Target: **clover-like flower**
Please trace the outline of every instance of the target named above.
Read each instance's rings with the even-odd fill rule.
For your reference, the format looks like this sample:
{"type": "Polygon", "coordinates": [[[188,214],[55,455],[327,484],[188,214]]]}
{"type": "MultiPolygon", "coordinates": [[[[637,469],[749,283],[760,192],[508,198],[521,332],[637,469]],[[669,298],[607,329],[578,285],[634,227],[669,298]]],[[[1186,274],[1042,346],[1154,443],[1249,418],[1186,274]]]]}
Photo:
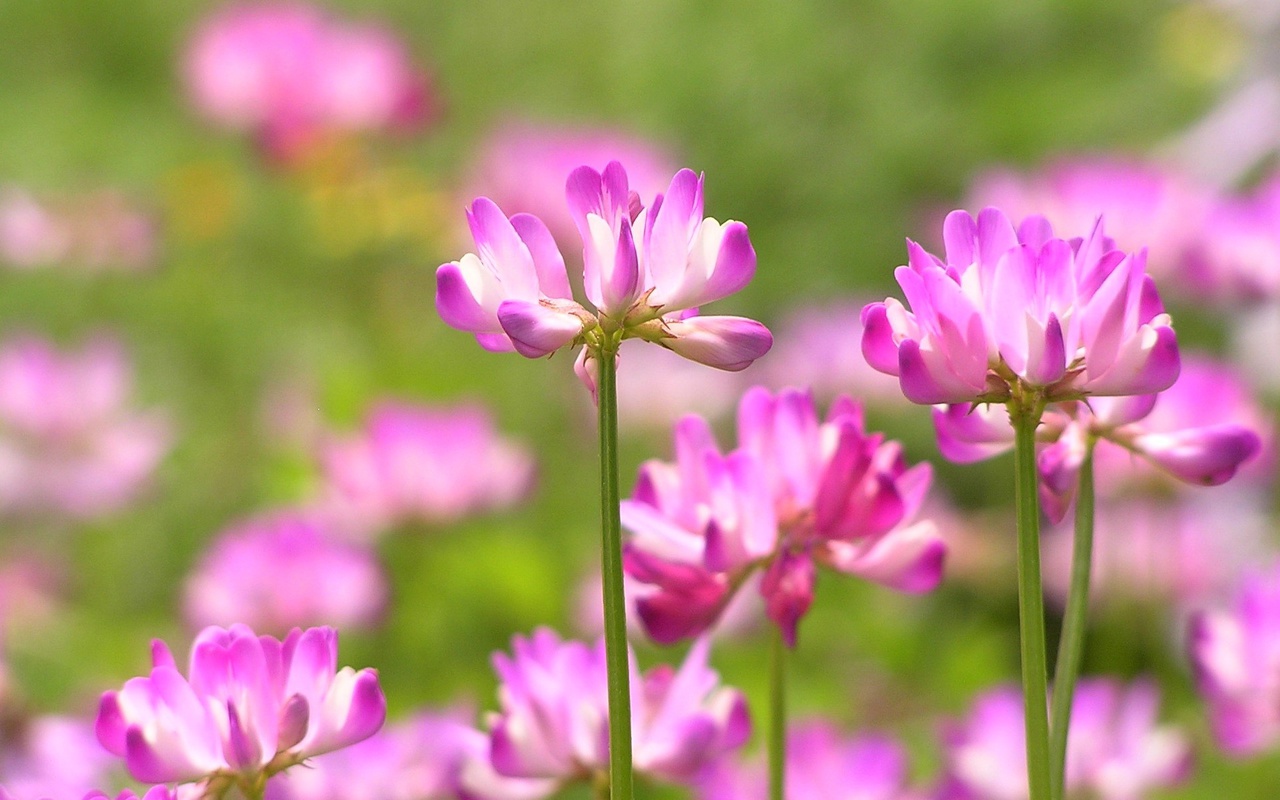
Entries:
{"type": "Polygon", "coordinates": [[[337,633],[329,628],[294,629],[283,641],[255,634],[243,624],[226,629],[209,626],[194,641],[186,677],[179,672],[169,647],[157,640],[153,645],[153,668],[148,676],[129,679],[121,690],[103,694],[96,723],[97,740],[110,752],[125,759],[127,769],[136,780],[159,783],[207,781],[209,786],[232,786],[259,791],[267,778],[308,758],[354,744],[379,731],[385,718],[386,703],[375,670],[337,669],[337,633]]]}

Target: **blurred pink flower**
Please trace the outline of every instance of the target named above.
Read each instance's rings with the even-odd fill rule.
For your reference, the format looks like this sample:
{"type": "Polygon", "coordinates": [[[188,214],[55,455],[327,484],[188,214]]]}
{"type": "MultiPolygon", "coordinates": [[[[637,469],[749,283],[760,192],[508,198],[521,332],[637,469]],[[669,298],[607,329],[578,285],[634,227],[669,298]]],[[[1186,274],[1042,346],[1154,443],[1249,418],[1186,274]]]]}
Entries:
{"type": "Polygon", "coordinates": [[[476,162],[466,184],[466,197],[487,196],[509,214],[526,213],[539,217],[546,225],[562,249],[572,250],[577,244],[577,229],[565,201],[565,178],[578,167],[585,165],[601,171],[613,160],[626,164],[630,187],[642,197],[651,197],[666,190],[670,176],[677,171],[678,161],[661,148],[628,133],[600,128],[564,128],[512,121],[496,129],[479,147],[476,162]]]}
{"type": "MultiPolygon", "coordinates": [[[[1075,690],[1067,752],[1066,791],[1070,796],[1079,791],[1099,800],[1142,800],[1153,790],[1172,787],[1187,779],[1193,763],[1189,739],[1178,729],[1157,726],[1159,695],[1155,683],[1139,680],[1127,686],[1110,679],[1082,679],[1075,690]]],[[[944,778],[936,800],[1024,800],[1028,797],[1022,696],[1017,687],[1002,687],[979,695],[966,719],[946,723],[942,735],[945,752],[944,778]]]]}
{"type": "MultiPolygon", "coordinates": [[[[500,680],[499,695],[501,710],[489,716],[492,765],[499,775],[549,780],[548,793],[558,785],[591,780],[608,769],[608,710],[604,640],[593,646],[573,641],[563,642],[551,629],[538,629],[530,638],[514,637],[512,655],[495,653],[494,666],[500,680]]],[[[632,729],[634,764],[637,773],[668,782],[688,784],[706,764],[742,746],[750,735],[750,721],[743,696],[736,690],[719,686],[718,675],[707,668],[708,642],[697,641],[678,670],[662,665],[639,676],[632,666],[632,729]]]]}
{"type": "Polygon", "coordinates": [[[648,632],[657,642],[668,643],[707,631],[751,574],[763,569],[760,587],[768,617],[779,626],[788,642],[794,645],[798,622],[812,602],[817,563],[907,592],[928,592],[940,582],[946,548],[931,521],[912,523],[931,483],[928,464],[907,468],[900,445],[865,431],[861,408],[845,397],[835,401],[825,421],[820,422],[811,393],[787,388],[776,395],[758,386],[743,396],[739,408],[738,449],[723,456],[705,420],[689,416],[676,425],[676,463],[650,461],[643,464],[632,498],[622,503],[622,523],[632,533],[624,553],[625,570],[634,579],[655,588],[637,596],[638,613],[648,632]]]}
{"type": "Polygon", "coordinates": [[[1280,634],[1280,567],[1273,561],[1270,566],[1245,575],[1239,584],[1232,599],[1225,607],[1199,611],[1190,620],[1188,646],[1199,689],[1207,704],[1214,733],[1219,745],[1233,756],[1247,756],[1275,750],[1280,746],[1280,634]]]}
{"type": "MultiPolygon", "coordinates": [[[[874,734],[864,734],[845,739],[829,722],[815,720],[795,724],[788,730],[786,756],[786,779],[785,794],[788,800],[923,800],[924,794],[908,788],[909,773],[907,754],[904,748],[892,739],[874,734]]],[[[698,800],[763,800],[767,797],[766,776],[760,764],[735,765],[726,761],[713,766],[699,780],[698,800]]]]}
{"type": "Polygon", "coordinates": [[[755,375],[760,367],[750,367],[740,372],[709,370],[664,348],[654,348],[636,340],[626,340],[620,346],[617,389],[618,397],[619,425],[625,429],[667,429],[684,415],[694,413],[711,418],[721,417],[732,410],[735,398],[748,386],[748,375],[755,375]],[[655,391],[654,387],[661,384],[663,391],[655,391]]]}
{"type": "Polygon", "coordinates": [[[125,505],[141,490],[168,449],[171,438],[167,421],[157,412],[136,412],[128,407],[132,386],[131,368],[120,345],[103,336],[89,341],[77,352],[60,352],[47,340],[24,334],[0,343],[0,510],[15,512],[55,512],[82,519],[109,513],[125,505]]]}
{"type": "Polygon", "coordinates": [[[385,577],[373,551],[361,545],[337,540],[316,514],[287,510],[248,519],[226,530],[212,543],[187,581],[185,591],[185,618],[196,628],[240,622],[266,634],[283,635],[294,628],[327,625],[344,629],[375,625],[385,609],[388,592],[385,577]]]}
{"type": "Polygon", "coordinates": [[[97,743],[92,722],[69,717],[39,716],[25,722],[15,737],[6,733],[4,746],[0,751],[0,783],[14,800],[37,800],[41,798],[79,798],[105,784],[115,759],[97,743]]]}
{"type": "Polygon", "coordinates": [[[374,670],[337,669],[337,633],[331,628],[294,629],[283,641],[256,634],[243,624],[226,629],[209,626],[194,639],[186,678],[178,671],[171,650],[158,639],[152,644],[153,668],[148,676],[130,679],[120,691],[106,692],[101,699],[96,728],[98,741],[111,753],[122,758],[134,779],[155,783],[187,783],[217,778],[246,786],[303,762],[307,758],[346,747],[368,738],[383,726],[386,702],[374,670]]]}
{"type": "Polygon", "coordinates": [[[267,794],[271,800],[455,800],[517,800],[545,796],[545,782],[499,777],[489,765],[489,738],[469,724],[470,711],[440,713],[420,712],[407,719],[386,726],[382,731],[350,747],[308,760],[308,769],[290,770],[273,779],[267,794]]]}
{"type": "MultiPolygon", "coordinates": [[[[1108,236],[1113,237],[1119,249],[1127,251],[1150,248],[1150,271],[1158,278],[1181,274],[1189,251],[1198,243],[1213,196],[1212,190],[1167,167],[1122,156],[1107,155],[1060,159],[1029,175],[1003,169],[979,175],[971,189],[969,206],[998,206],[1015,219],[1041,213],[1056,229],[1078,233],[1091,230],[1100,216],[1105,217],[1108,236]]],[[[1174,280],[1168,285],[1175,293],[1180,288],[1174,280]]]]}
{"type": "Polygon", "coordinates": [[[17,187],[0,185],[0,262],[16,269],[28,270],[53,266],[64,266],[90,273],[113,271],[138,271],[153,266],[157,256],[158,223],[151,215],[133,205],[122,193],[112,190],[102,190],[57,201],[37,198],[17,187]]]}
{"type": "Polygon", "coordinates": [[[898,381],[893,377],[870,367],[862,351],[863,327],[859,314],[867,302],[849,300],[804,307],[792,312],[779,326],[771,357],[762,363],[763,375],[758,378],[772,387],[809,386],[818,398],[829,401],[842,394],[852,393],[869,405],[902,406],[904,399],[898,381]]]}
{"type": "MultiPolygon", "coordinates": [[[[1091,599],[1095,603],[1122,601],[1185,610],[1223,596],[1247,568],[1272,552],[1265,504],[1251,492],[1225,490],[1211,494],[1168,498],[1132,498],[1099,503],[1096,510],[1091,599]]],[[[1072,554],[1072,526],[1069,522],[1045,533],[1042,539],[1045,593],[1060,604],[1065,603],[1070,581],[1072,554]]]]}
{"type": "Polygon", "coordinates": [[[1249,193],[1220,197],[1214,204],[1195,247],[1190,254],[1183,284],[1185,293],[1197,302],[1211,301],[1234,306],[1268,300],[1280,300],[1280,174],[1249,193]]]}
{"type": "Polygon", "coordinates": [[[184,71],[189,93],[198,111],[217,125],[255,134],[270,154],[287,161],[301,155],[316,138],[329,132],[363,132],[417,127],[433,117],[436,99],[428,77],[416,66],[403,42],[391,31],[378,25],[346,22],[331,16],[319,7],[296,1],[255,4],[242,3],[218,10],[202,22],[189,43],[184,59],[184,71]]]}
{"type": "MultiPolygon", "coordinates": [[[[763,608],[758,588],[759,574],[748,577],[741,590],[736,593],[707,633],[710,638],[727,637],[738,637],[757,627],[763,608]]],[[[601,636],[604,631],[604,614],[600,573],[596,573],[580,583],[576,596],[573,618],[577,629],[587,636],[601,636]]],[[[626,618],[628,630],[631,635],[643,634],[637,603],[642,597],[662,591],[658,587],[642,583],[624,573],[623,585],[627,608],[626,618]]]]}
{"type": "Polygon", "coordinates": [[[377,402],[366,418],[364,429],[354,436],[332,437],[322,445],[319,456],[323,475],[318,503],[320,511],[342,530],[366,539],[413,519],[437,524],[453,522],[471,514],[512,506],[528,495],[534,479],[534,459],[528,449],[500,437],[488,412],[480,406],[439,408],[392,401],[377,402]]]}
{"type": "Polygon", "coordinates": [[[1057,239],[1044,217],[1026,217],[1017,229],[999,209],[985,208],[975,220],[963,210],[950,213],[944,222],[945,262],[908,241],[908,264],[895,272],[908,306],[894,298],[864,308],[863,354],[874,369],[898,377],[907,399],[920,404],[1006,402],[1017,383],[1051,402],[1089,397],[1151,394],[1168,388],[1178,376],[1179,360],[1175,334],[1146,269],[1146,250],[1128,254],[1115,248],[1098,219],[1084,239],[1057,239]]]}
{"type": "Polygon", "coordinates": [[[451,327],[474,334],[482,347],[492,351],[516,351],[529,358],[541,358],[565,347],[584,346],[574,371],[595,395],[595,353],[604,334],[615,339],[640,338],[660,345],[688,359],[731,372],[744,369],[770,349],[773,337],[761,323],[741,317],[698,315],[698,306],[726,297],[744,287],[755,273],[756,257],[745,225],[738,221],[719,222],[703,215],[703,177],[683,168],[672,179],[665,195],[659,194],[645,208],[620,162],[612,161],[601,172],[584,165],[569,174],[565,197],[583,244],[583,291],[590,308],[575,301],[563,258],[546,225],[532,214],[508,216],[487,197],[476,198],[467,213],[477,252],[438,267],[436,305],[442,319],[451,327]]]}

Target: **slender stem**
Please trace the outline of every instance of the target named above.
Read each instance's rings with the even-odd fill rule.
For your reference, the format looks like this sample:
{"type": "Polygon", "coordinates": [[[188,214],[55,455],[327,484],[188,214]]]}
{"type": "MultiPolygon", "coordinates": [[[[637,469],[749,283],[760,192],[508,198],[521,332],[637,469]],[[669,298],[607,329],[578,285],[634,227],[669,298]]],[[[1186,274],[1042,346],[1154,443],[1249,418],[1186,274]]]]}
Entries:
{"type": "Polygon", "coordinates": [[[775,625],[770,625],[773,630],[770,659],[770,712],[768,736],[769,784],[769,800],[784,800],[785,793],[786,737],[786,695],[785,691],[787,647],[780,628],[775,625]]]}
{"type": "Polygon", "coordinates": [[[1054,676],[1051,709],[1051,752],[1055,797],[1063,797],[1065,793],[1065,775],[1068,737],[1074,690],[1082,659],[1087,618],[1094,528],[1094,441],[1091,437],[1086,444],[1085,456],[1079,474],[1079,485],[1076,507],[1071,579],[1054,676]]]}
{"type": "Polygon", "coordinates": [[[1010,402],[1010,417],[1016,433],[1015,459],[1018,548],[1018,590],[1020,617],[1021,662],[1024,702],[1028,781],[1031,800],[1050,800],[1049,726],[1047,703],[1047,667],[1044,604],[1040,565],[1038,476],[1035,449],[1035,434],[1043,409],[1041,403],[1024,401],[1010,402]]]}
{"type": "Polygon", "coordinates": [[[629,676],[629,656],[626,629],[626,616],[622,569],[618,453],[616,363],[617,341],[609,337],[598,349],[598,397],[601,477],[602,573],[608,689],[610,760],[610,800],[631,800],[633,795],[629,676]]]}

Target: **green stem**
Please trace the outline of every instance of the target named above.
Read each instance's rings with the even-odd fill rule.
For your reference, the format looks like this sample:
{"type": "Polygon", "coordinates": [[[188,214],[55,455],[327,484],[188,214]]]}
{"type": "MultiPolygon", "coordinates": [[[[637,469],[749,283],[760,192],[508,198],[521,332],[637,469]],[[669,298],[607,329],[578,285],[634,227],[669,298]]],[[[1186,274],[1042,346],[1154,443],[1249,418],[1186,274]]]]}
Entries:
{"type": "Polygon", "coordinates": [[[629,677],[629,655],[626,630],[626,617],[622,565],[618,454],[616,360],[618,341],[609,336],[596,351],[598,362],[598,401],[601,475],[602,573],[608,690],[610,761],[610,800],[631,800],[633,795],[629,677]]]}
{"type": "Polygon", "coordinates": [[[1010,402],[1010,417],[1015,430],[1015,490],[1017,510],[1018,560],[1018,592],[1020,615],[1021,666],[1024,701],[1028,781],[1031,800],[1050,800],[1049,727],[1047,703],[1047,667],[1044,605],[1040,566],[1038,477],[1035,448],[1035,435],[1043,410],[1042,404],[1032,400],[1029,408],[1026,400],[1010,402]]]}
{"type": "Polygon", "coordinates": [[[1065,776],[1068,736],[1075,686],[1081,665],[1088,611],[1094,525],[1094,441],[1091,437],[1086,444],[1085,457],[1080,470],[1073,545],[1071,580],[1055,669],[1051,708],[1051,754],[1055,797],[1060,798],[1065,795],[1065,776]]]}
{"type": "Polygon", "coordinates": [[[786,697],[785,692],[787,647],[783,639],[781,629],[774,625],[770,625],[773,630],[770,659],[770,713],[768,734],[769,792],[770,800],[784,800],[785,794],[786,737],[786,697]]]}

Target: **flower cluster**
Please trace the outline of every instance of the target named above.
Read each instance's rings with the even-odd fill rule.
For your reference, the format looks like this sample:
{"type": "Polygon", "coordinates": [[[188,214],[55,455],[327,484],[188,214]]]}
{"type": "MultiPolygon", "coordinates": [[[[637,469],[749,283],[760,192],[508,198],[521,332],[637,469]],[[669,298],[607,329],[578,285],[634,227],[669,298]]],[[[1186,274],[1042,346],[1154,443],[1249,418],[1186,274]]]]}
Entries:
{"type": "Polygon", "coordinates": [[[108,513],[125,505],[141,490],[168,449],[171,435],[166,420],[156,412],[137,413],[128,407],[132,386],[130,367],[120,344],[102,337],[88,341],[78,352],[60,352],[51,342],[25,334],[0,344],[0,510],[11,512],[56,513],[81,520],[108,513]]]}
{"type": "MultiPolygon", "coordinates": [[[[1072,708],[1072,724],[1067,745],[1066,788],[1068,796],[1080,792],[1100,800],[1138,800],[1153,790],[1175,786],[1187,777],[1191,766],[1190,740],[1177,729],[1156,726],[1159,698],[1157,687],[1142,680],[1127,686],[1104,679],[1082,680],[1077,687],[1072,708]]],[[[937,800],[1025,800],[1028,796],[1022,696],[1014,687],[1001,687],[979,696],[966,719],[949,723],[944,730],[945,773],[937,800]]]]}
{"type": "Polygon", "coordinates": [[[1100,396],[1153,394],[1171,386],[1180,372],[1176,337],[1146,269],[1146,250],[1128,254],[1116,249],[1098,221],[1086,239],[1057,239],[1044,217],[1028,217],[1016,228],[1000,210],[988,207],[975,219],[962,210],[949,214],[944,225],[945,260],[931,255],[916,243],[908,241],[908,264],[895,272],[909,306],[893,298],[865,307],[863,349],[869,364],[881,372],[898,376],[906,398],[920,404],[1004,402],[1016,396],[1032,404],[1100,396]]]}
{"type": "Polygon", "coordinates": [[[481,197],[470,206],[467,217],[478,252],[441,266],[437,272],[436,306],[447,325],[475,334],[482,347],[540,358],[568,346],[584,345],[578,364],[579,377],[594,388],[594,350],[606,339],[639,338],[653,341],[685,357],[726,370],[742,370],[769,349],[773,337],[756,321],[737,317],[697,316],[696,307],[731,295],[749,283],[757,261],[744,224],[703,218],[703,178],[689,170],[678,171],[666,191],[644,206],[619,162],[611,162],[602,172],[583,166],[570,173],[566,189],[568,205],[583,243],[583,279],[586,298],[594,312],[574,299],[562,254],[545,223],[530,214],[505,215],[491,200],[481,197]]]}
{"type": "Polygon", "coordinates": [[[789,388],[776,394],[757,387],[744,395],[738,412],[738,449],[723,455],[704,419],[688,416],[676,426],[676,463],[645,462],[633,495],[622,507],[623,524],[633,533],[625,553],[625,571],[636,580],[656,588],[639,596],[637,608],[649,634],[664,644],[703,632],[717,619],[738,588],[756,569],[764,570],[760,586],[768,615],[794,645],[798,621],[812,603],[817,563],[908,592],[930,591],[940,580],[945,547],[932,522],[911,522],[925,498],[931,474],[927,463],[908,468],[899,445],[865,431],[860,407],[846,398],[837,399],[824,422],[819,419],[811,393],[789,388]]]}
{"type": "Polygon", "coordinates": [[[432,116],[436,100],[428,79],[414,64],[404,44],[388,30],[375,25],[346,23],[331,17],[315,6],[293,3],[232,5],[203,21],[187,49],[185,71],[189,91],[199,112],[221,126],[253,133],[270,154],[286,160],[300,156],[317,137],[325,133],[403,128],[422,124],[432,116]]]}
{"type": "Polygon", "coordinates": [[[330,628],[295,629],[283,640],[258,635],[242,624],[228,628],[208,627],[195,638],[186,677],[179,672],[170,649],[161,641],[153,643],[153,668],[148,676],[129,679],[121,690],[103,694],[95,727],[99,741],[110,753],[123,758],[134,779],[155,783],[205,782],[215,795],[233,784],[258,796],[268,777],[314,756],[354,744],[374,734],[383,725],[386,704],[375,670],[337,669],[337,634],[330,628]]]}

